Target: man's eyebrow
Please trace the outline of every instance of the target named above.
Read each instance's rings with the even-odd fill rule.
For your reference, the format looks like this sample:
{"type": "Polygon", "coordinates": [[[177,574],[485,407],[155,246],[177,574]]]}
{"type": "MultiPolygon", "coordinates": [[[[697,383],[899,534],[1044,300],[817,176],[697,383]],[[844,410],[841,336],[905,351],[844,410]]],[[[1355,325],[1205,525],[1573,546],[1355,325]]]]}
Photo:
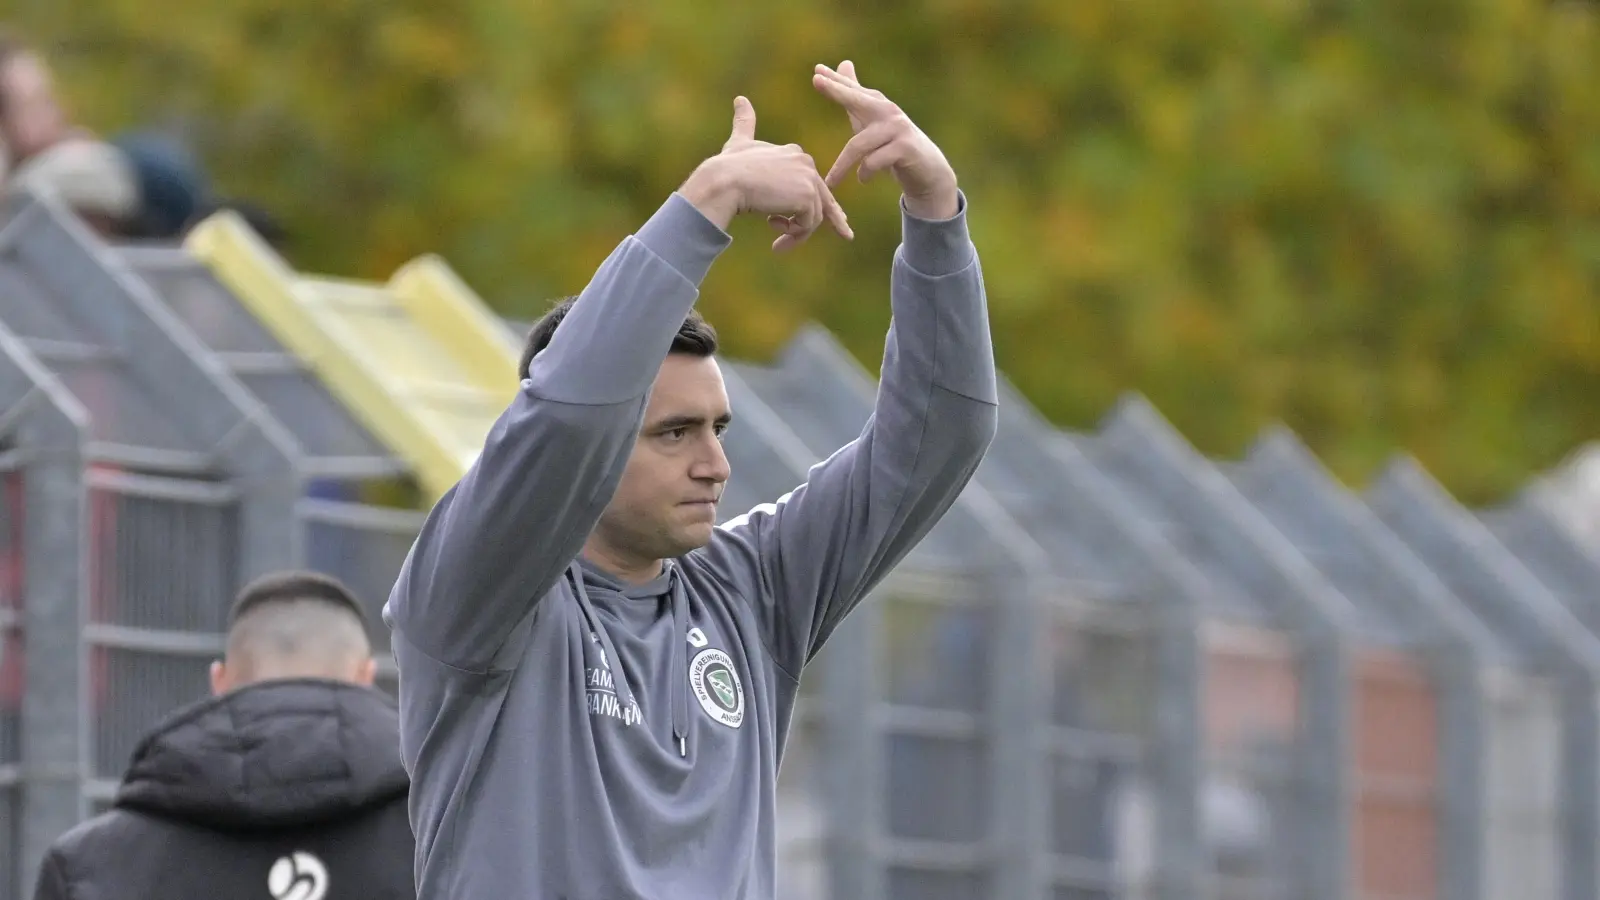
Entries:
{"type": "MultiPolygon", "coordinates": [[[[649,424],[647,428],[653,431],[666,431],[707,425],[707,417],[695,415],[674,415],[665,417],[649,424]]],[[[711,424],[725,426],[731,422],[733,417],[731,413],[726,413],[713,420],[711,424]]]]}

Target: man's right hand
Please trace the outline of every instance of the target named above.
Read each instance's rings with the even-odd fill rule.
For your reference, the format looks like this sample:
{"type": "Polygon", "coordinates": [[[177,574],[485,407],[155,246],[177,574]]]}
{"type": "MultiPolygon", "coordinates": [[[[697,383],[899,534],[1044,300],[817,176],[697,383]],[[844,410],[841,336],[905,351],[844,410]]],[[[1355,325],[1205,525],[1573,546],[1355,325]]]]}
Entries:
{"type": "Polygon", "coordinates": [[[801,243],[826,221],[845,239],[854,239],[845,214],[818,170],[812,157],[796,144],[776,145],[755,139],[756,116],[752,104],[742,96],[735,99],[732,134],[720,153],[701,164],[678,191],[711,221],[726,231],[735,215],[747,213],[763,214],[779,235],[772,249],[785,251],[801,243]]]}

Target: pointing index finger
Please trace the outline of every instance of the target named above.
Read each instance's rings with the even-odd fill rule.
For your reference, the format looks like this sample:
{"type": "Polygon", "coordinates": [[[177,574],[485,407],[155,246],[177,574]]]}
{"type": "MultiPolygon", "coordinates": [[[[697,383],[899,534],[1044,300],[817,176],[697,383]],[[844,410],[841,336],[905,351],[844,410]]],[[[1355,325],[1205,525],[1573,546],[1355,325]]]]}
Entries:
{"type": "Polygon", "coordinates": [[[880,122],[867,127],[853,137],[844,147],[824,179],[829,188],[837,187],[848,173],[862,163],[868,155],[887,145],[894,138],[894,132],[888,124],[880,122]]]}
{"type": "Polygon", "coordinates": [[[857,85],[843,79],[825,67],[819,66],[819,70],[812,80],[817,90],[849,111],[863,113],[869,110],[874,98],[857,85]]]}

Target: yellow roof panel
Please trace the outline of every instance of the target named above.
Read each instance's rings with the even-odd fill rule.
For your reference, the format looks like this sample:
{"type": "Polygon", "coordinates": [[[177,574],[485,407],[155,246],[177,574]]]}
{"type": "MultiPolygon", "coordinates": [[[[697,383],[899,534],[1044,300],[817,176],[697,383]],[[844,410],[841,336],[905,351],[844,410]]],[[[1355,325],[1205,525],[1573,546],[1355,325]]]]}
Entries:
{"type": "Polygon", "coordinates": [[[402,267],[387,284],[307,275],[295,271],[234,213],[222,211],[194,228],[185,244],[287,348],[299,356],[349,411],[412,467],[430,502],[452,486],[476,457],[490,427],[509,402],[517,386],[516,368],[520,347],[514,335],[438,256],[424,256],[402,267]]]}

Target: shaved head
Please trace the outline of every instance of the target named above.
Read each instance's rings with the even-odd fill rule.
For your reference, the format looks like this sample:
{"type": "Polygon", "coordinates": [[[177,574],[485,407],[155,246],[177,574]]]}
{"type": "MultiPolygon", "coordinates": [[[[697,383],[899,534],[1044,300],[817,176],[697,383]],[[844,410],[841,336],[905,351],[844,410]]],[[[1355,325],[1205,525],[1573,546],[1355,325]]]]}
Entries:
{"type": "Polygon", "coordinates": [[[362,608],[352,594],[336,580],[315,572],[288,572],[265,576],[245,588],[234,605],[224,660],[212,665],[212,691],[217,694],[262,681],[293,678],[321,678],[371,685],[375,667],[362,608]]]}

